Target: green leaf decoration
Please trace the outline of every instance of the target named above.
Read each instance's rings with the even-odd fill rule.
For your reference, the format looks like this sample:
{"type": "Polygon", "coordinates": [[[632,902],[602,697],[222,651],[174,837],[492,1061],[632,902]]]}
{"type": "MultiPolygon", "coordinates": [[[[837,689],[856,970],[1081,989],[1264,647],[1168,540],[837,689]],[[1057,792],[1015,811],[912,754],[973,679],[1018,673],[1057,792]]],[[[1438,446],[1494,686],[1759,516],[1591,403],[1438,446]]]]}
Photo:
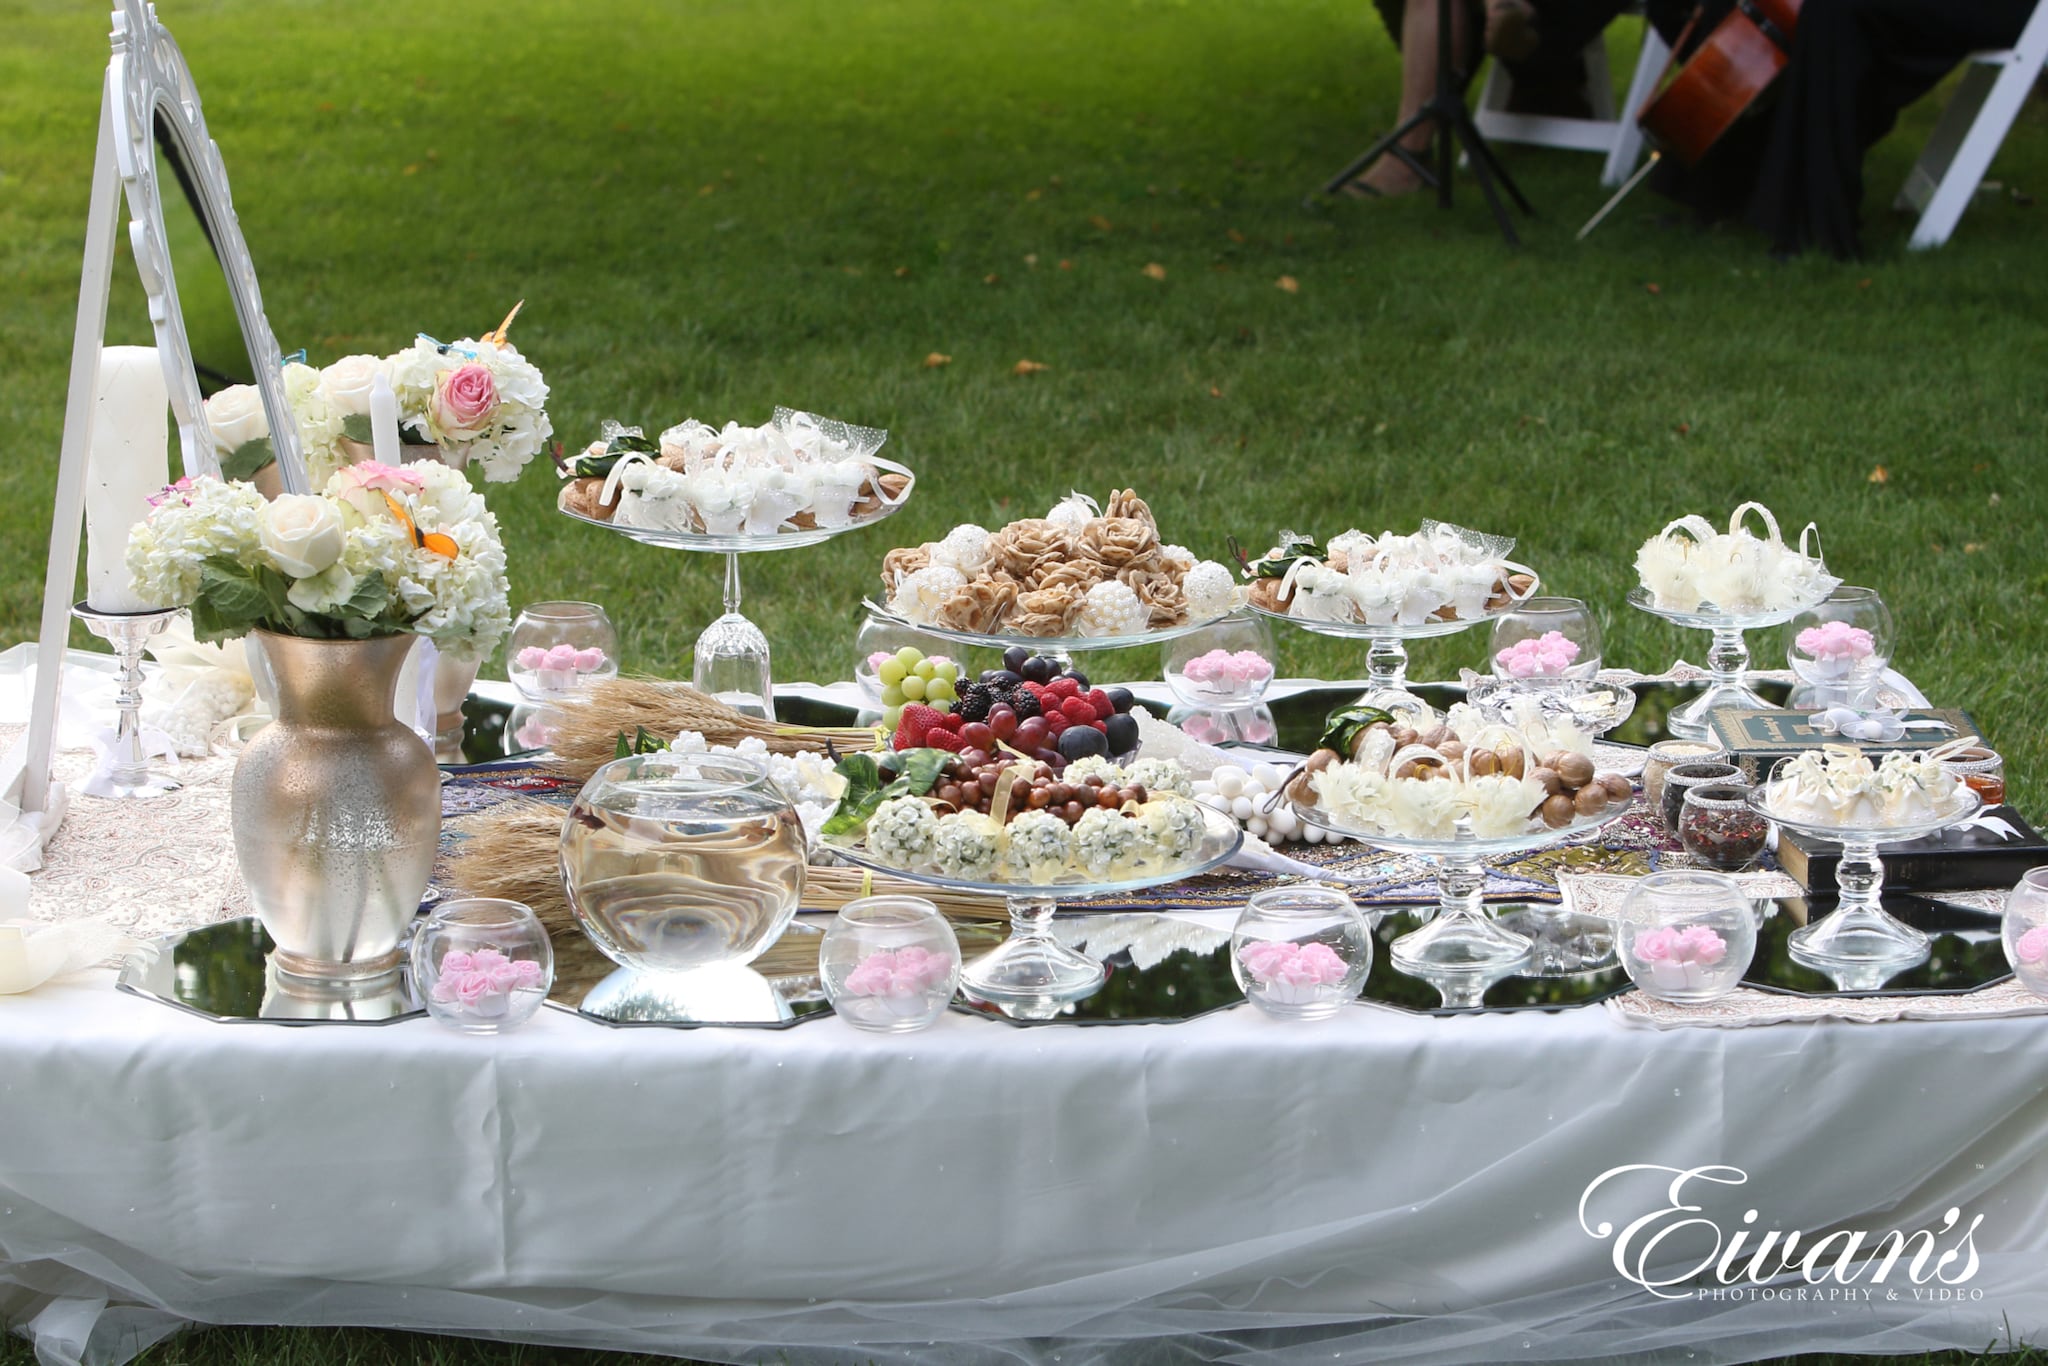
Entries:
{"type": "Polygon", "coordinates": [[[273,613],[273,600],[255,571],[229,558],[216,556],[202,560],[198,600],[207,604],[221,622],[246,629],[273,613]]]}
{"type": "Polygon", "coordinates": [[[222,460],[222,477],[229,481],[247,481],[252,479],[263,469],[276,462],[270,439],[266,436],[243,444],[222,460]]]}
{"type": "Polygon", "coordinates": [[[373,444],[373,435],[368,414],[348,414],[342,421],[342,435],[348,440],[367,445],[373,444]]]}
{"type": "Polygon", "coordinates": [[[843,757],[835,770],[848,781],[847,791],[820,830],[825,837],[857,836],[879,805],[898,796],[924,796],[930,791],[953,757],[949,751],[921,748],[903,752],[902,772],[889,781],[875,753],[865,751],[843,757]]]}
{"type": "Polygon", "coordinates": [[[351,596],[340,610],[345,615],[352,615],[372,621],[386,606],[386,587],[381,571],[371,571],[360,578],[351,596]]]}
{"type": "Polygon", "coordinates": [[[1358,734],[1377,722],[1393,723],[1395,719],[1391,712],[1373,707],[1358,706],[1338,710],[1330,715],[1318,744],[1319,748],[1332,749],[1345,758],[1351,757],[1353,744],[1358,734]]]}

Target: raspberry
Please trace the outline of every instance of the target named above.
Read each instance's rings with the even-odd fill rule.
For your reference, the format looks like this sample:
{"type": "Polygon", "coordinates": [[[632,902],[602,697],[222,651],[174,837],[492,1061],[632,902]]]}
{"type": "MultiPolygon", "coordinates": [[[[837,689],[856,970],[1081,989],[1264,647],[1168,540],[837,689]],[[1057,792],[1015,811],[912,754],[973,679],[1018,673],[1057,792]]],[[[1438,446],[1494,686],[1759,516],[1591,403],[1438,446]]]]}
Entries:
{"type": "Polygon", "coordinates": [[[900,718],[897,734],[899,742],[908,736],[908,744],[898,743],[897,748],[910,748],[922,745],[928,731],[941,721],[943,714],[933,708],[922,704],[912,703],[904,706],[900,718]]]}
{"type": "Polygon", "coordinates": [[[1093,709],[1096,720],[1105,720],[1115,712],[1114,704],[1106,690],[1096,687],[1085,694],[1086,699],[1093,709]]]}
{"type": "Polygon", "coordinates": [[[1054,709],[1046,711],[1044,718],[1047,729],[1049,735],[1056,737],[1073,724],[1060,710],[1054,709]]]}
{"type": "Polygon", "coordinates": [[[1020,721],[1041,715],[1044,709],[1035,693],[1028,691],[1022,685],[1011,692],[1007,700],[1020,721]]]}
{"type": "Polygon", "coordinates": [[[953,753],[959,753],[967,747],[963,738],[952,730],[934,727],[925,737],[925,747],[938,749],[953,753]]]}
{"type": "Polygon", "coordinates": [[[1107,722],[1103,719],[1098,719],[1092,723],[1092,728],[1106,735],[1107,727],[1107,722]]]}
{"type": "Polygon", "coordinates": [[[1080,696],[1081,691],[1079,683],[1069,677],[1060,677],[1047,685],[1045,690],[1063,701],[1080,696]]]}
{"type": "Polygon", "coordinates": [[[1091,724],[1098,718],[1095,708],[1085,699],[1078,696],[1072,696],[1063,701],[1058,709],[1070,722],[1078,724],[1091,724]]]}

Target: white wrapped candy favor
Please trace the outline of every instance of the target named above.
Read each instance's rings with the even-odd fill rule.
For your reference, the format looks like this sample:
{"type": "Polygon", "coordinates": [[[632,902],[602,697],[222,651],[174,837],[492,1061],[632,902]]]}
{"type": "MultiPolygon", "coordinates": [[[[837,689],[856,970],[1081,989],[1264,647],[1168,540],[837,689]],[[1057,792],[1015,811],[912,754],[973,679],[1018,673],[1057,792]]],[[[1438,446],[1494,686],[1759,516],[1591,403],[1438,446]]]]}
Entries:
{"type": "Polygon", "coordinates": [[[1703,518],[1693,514],[1674,520],[1640,547],[1635,563],[1641,586],[1650,594],[1655,608],[1678,612],[1715,612],[1735,616],[1798,610],[1825,599],[1842,580],[1828,574],[1818,548],[1818,528],[1811,522],[1803,529],[1796,548],[1784,543],[1776,517],[1759,502],[1746,502],[1732,513],[1726,532],[1718,532],[1703,518]],[[1744,522],[1752,511],[1758,514],[1766,533],[1759,538],[1744,522]]]}

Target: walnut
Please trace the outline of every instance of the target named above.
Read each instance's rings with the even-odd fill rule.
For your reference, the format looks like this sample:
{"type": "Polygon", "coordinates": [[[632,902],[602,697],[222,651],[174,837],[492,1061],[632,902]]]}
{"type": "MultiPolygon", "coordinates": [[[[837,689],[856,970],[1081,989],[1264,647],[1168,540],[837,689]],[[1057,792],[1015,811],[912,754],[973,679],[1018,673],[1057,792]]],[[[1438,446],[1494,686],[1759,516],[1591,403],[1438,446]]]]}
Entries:
{"type": "Polygon", "coordinates": [[[1136,495],[1134,490],[1125,489],[1114,492],[1103,514],[1105,518],[1139,520],[1151,527],[1156,539],[1157,533],[1157,522],[1148,505],[1136,495]]]}
{"type": "Polygon", "coordinates": [[[994,631],[1017,600],[1018,590],[1016,583],[1008,578],[984,574],[948,596],[938,607],[936,617],[938,623],[955,629],[983,633],[994,631]]]}
{"type": "Polygon", "coordinates": [[[1271,612],[1284,613],[1288,610],[1288,605],[1291,595],[1284,592],[1281,578],[1262,578],[1252,581],[1247,590],[1248,600],[1252,605],[1271,612]]]}
{"type": "Polygon", "coordinates": [[[1087,522],[1080,539],[1080,552],[1109,566],[1113,570],[1122,570],[1147,557],[1156,559],[1160,544],[1156,528],[1150,521],[1133,517],[1106,517],[1087,522]]]}
{"type": "Polygon", "coordinates": [[[1025,635],[1046,637],[1064,635],[1078,617],[1085,601],[1085,592],[1063,585],[1018,594],[1008,625],[1012,631],[1025,635]]]}
{"type": "Polygon", "coordinates": [[[1501,582],[1497,583],[1486,604],[1486,611],[1498,610],[1506,607],[1519,596],[1526,596],[1536,586],[1536,579],[1532,575],[1517,573],[1504,576],[1501,582]]]}
{"type": "Polygon", "coordinates": [[[885,601],[892,596],[905,577],[918,570],[927,567],[931,562],[933,543],[928,542],[916,547],[899,547],[885,554],[881,574],[885,601]]]}
{"type": "Polygon", "coordinates": [[[558,496],[559,505],[564,511],[602,521],[611,521],[617,512],[616,495],[614,504],[607,506],[600,501],[605,480],[598,477],[585,477],[575,479],[566,484],[558,496]]]}

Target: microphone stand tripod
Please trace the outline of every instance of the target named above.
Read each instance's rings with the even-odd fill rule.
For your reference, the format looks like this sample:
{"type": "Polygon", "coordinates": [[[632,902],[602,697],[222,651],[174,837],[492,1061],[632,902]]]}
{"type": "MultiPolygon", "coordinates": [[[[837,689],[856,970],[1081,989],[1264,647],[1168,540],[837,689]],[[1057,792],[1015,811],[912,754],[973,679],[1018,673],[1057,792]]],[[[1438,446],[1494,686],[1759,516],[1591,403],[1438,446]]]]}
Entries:
{"type": "Polygon", "coordinates": [[[1494,181],[1524,214],[1534,216],[1534,209],[1499,162],[1465,105],[1462,76],[1455,68],[1453,53],[1453,7],[1463,0],[1436,0],[1438,31],[1436,88],[1432,97],[1408,119],[1372,145],[1325,184],[1324,193],[1333,195],[1383,155],[1394,155],[1437,191],[1440,208],[1451,208],[1454,142],[1462,147],[1506,242],[1513,247],[1521,243],[1494,181]],[[1426,123],[1435,125],[1434,149],[1437,166],[1434,172],[1401,142],[1406,135],[1426,123]]]}

